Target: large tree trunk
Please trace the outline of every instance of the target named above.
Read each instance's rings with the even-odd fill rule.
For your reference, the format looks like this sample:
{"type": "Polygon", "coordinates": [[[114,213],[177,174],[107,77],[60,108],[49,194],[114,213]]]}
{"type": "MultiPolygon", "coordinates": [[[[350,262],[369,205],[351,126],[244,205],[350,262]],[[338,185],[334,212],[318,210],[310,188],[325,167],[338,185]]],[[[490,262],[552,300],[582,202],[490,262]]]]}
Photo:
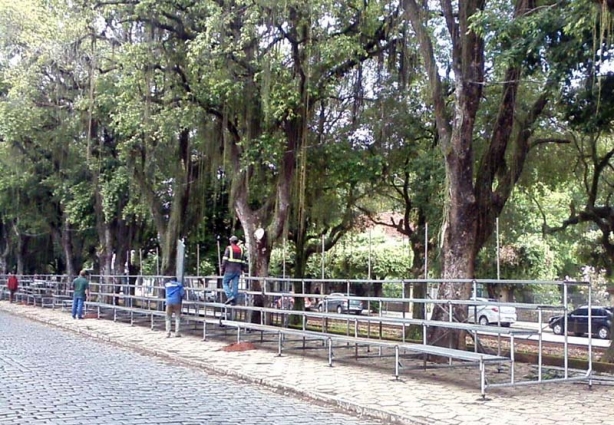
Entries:
{"type": "MultiPolygon", "coordinates": [[[[469,29],[469,18],[484,7],[485,0],[469,0],[459,4],[458,21],[451,2],[442,2],[444,14],[453,42],[453,66],[455,77],[455,97],[456,101],[452,125],[446,123],[442,128],[438,128],[442,141],[441,145],[445,159],[446,179],[448,187],[447,212],[444,219],[443,268],[443,279],[460,279],[473,277],[476,247],[477,214],[473,180],[474,160],[473,143],[475,120],[481,98],[484,73],[484,47],[483,40],[469,29]]],[[[429,333],[429,343],[457,348],[464,348],[464,333],[440,327],[432,327],[429,333]]],[[[460,284],[444,281],[440,286],[437,298],[451,300],[469,298],[471,288],[469,284],[460,284]]],[[[449,320],[451,312],[453,320],[464,322],[466,317],[466,307],[461,305],[451,306],[438,304],[433,313],[433,320],[449,320]]],[[[445,120],[443,115],[439,121],[445,120]]]]}
{"type": "Polygon", "coordinates": [[[64,252],[66,263],[66,274],[72,278],[77,275],[78,271],[76,269],[75,265],[73,248],[72,237],[72,230],[68,221],[67,217],[63,217],[63,223],[61,231],[61,239],[62,247],[64,252]]]}
{"type": "MultiPolygon", "coordinates": [[[[263,290],[261,278],[268,276],[268,269],[270,260],[271,248],[268,243],[269,239],[267,232],[265,231],[264,236],[259,240],[256,239],[255,234],[256,230],[263,227],[256,212],[252,211],[247,202],[247,195],[246,191],[240,191],[242,192],[235,202],[235,210],[244,232],[249,262],[249,290],[258,292],[263,290]]],[[[260,294],[255,294],[253,300],[254,307],[264,307],[267,303],[264,296],[260,294]]],[[[262,318],[259,312],[252,312],[250,321],[253,323],[261,323],[262,318]]]]}
{"type": "MultiPolygon", "coordinates": [[[[231,136],[230,155],[234,177],[231,190],[235,211],[244,231],[250,262],[250,276],[264,278],[268,276],[268,271],[273,244],[281,239],[290,209],[291,201],[291,189],[296,167],[296,152],[303,140],[303,123],[304,116],[302,112],[285,123],[283,129],[286,136],[286,142],[283,148],[284,152],[279,165],[279,173],[275,181],[274,196],[258,201],[262,206],[256,210],[250,206],[249,191],[249,180],[251,169],[241,168],[242,142],[254,140],[261,136],[262,115],[260,94],[256,87],[249,85],[246,90],[246,101],[244,113],[246,125],[241,132],[226,119],[227,129],[231,136]],[[260,228],[264,229],[264,236],[258,241],[255,237],[255,231],[260,228]]],[[[262,282],[258,279],[251,279],[251,291],[262,291],[262,282]]],[[[263,296],[257,294],[254,298],[254,306],[263,307],[267,303],[263,296]]],[[[260,314],[252,314],[252,322],[256,323],[261,321],[260,314]]]]}
{"type": "Polygon", "coordinates": [[[176,264],[177,242],[184,236],[189,225],[187,221],[188,205],[193,185],[198,183],[198,177],[199,169],[198,164],[193,164],[190,147],[190,129],[181,129],[178,138],[178,146],[176,159],[177,163],[176,170],[173,176],[172,200],[170,210],[166,212],[161,200],[155,192],[151,179],[145,173],[145,158],[138,163],[131,163],[133,174],[142,192],[144,198],[150,211],[158,234],[162,260],[162,274],[174,276],[176,271],[176,264]]]}
{"type": "Polygon", "coordinates": [[[73,278],[77,275],[75,268],[75,263],[72,239],[72,232],[70,226],[66,217],[62,213],[61,219],[62,223],[59,228],[54,226],[52,229],[52,235],[56,242],[61,247],[65,263],[65,269],[64,273],[68,275],[69,280],[73,278]]]}
{"type": "MultiPolygon", "coordinates": [[[[475,200],[473,189],[473,158],[471,146],[473,122],[467,122],[464,131],[455,131],[452,138],[450,152],[446,157],[446,167],[449,190],[448,209],[444,224],[443,265],[443,279],[466,279],[474,276],[476,231],[477,227],[475,200]]],[[[464,334],[441,327],[432,327],[429,333],[429,343],[457,348],[464,348],[464,334]]],[[[471,291],[471,285],[443,281],[440,285],[438,292],[438,298],[443,300],[468,299],[471,291]]],[[[446,321],[450,320],[449,306],[445,304],[437,304],[434,308],[432,319],[446,321]]],[[[466,306],[457,305],[452,307],[452,320],[462,322],[466,319],[466,306]]]]}
{"type": "Polygon", "coordinates": [[[129,263],[129,252],[135,238],[133,228],[135,227],[135,223],[128,224],[123,220],[119,220],[113,228],[115,254],[115,261],[112,265],[112,269],[114,270],[114,274],[130,274],[126,265],[129,263]]]}
{"type": "MultiPolygon", "coordinates": [[[[277,189],[279,205],[272,216],[267,216],[263,210],[255,211],[250,208],[247,198],[247,191],[244,186],[238,190],[237,197],[235,201],[235,211],[244,231],[250,266],[250,290],[258,292],[263,290],[261,278],[267,277],[272,249],[272,242],[278,240],[283,230],[283,224],[287,217],[290,200],[290,194],[289,187],[291,179],[286,180],[282,177],[278,183],[277,189]],[[265,229],[264,236],[258,240],[255,236],[255,231],[260,228],[265,229]]],[[[254,295],[253,306],[262,307],[269,304],[263,295],[254,295]]],[[[253,313],[251,319],[252,323],[260,323],[261,318],[259,313],[253,313]]]]}
{"type": "MultiPolygon", "coordinates": [[[[97,224],[99,235],[99,246],[97,253],[100,268],[99,273],[101,277],[100,283],[102,286],[102,292],[107,294],[113,292],[114,288],[110,287],[114,283],[112,277],[113,241],[111,229],[108,223],[97,224]]],[[[109,300],[107,299],[102,302],[109,302],[109,300]]]]}
{"type": "MultiPolygon", "coordinates": [[[[96,220],[96,227],[98,238],[98,243],[97,254],[99,266],[99,274],[101,278],[102,292],[107,293],[112,292],[110,277],[112,273],[113,245],[113,234],[111,228],[111,218],[106,216],[104,212],[104,207],[103,190],[101,186],[100,174],[101,170],[100,166],[94,166],[89,169],[92,174],[92,183],[94,190],[94,209],[96,220]]],[[[110,137],[100,137],[99,130],[100,126],[98,120],[95,120],[90,117],[89,122],[88,158],[95,155],[94,148],[95,144],[90,141],[103,140],[107,142],[114,142],[114,139],[110,137]]],[[[103,151],[101,142],[97,153],[101,155],[103,151]]],[[[93,75],[93,69],[90,75],[93,75]]],[[[108,303],[108,300],[103,301],[108,303]]]]}
{"type": "MultiPolygon", "coordinates": [[[[419,42],[421,55],[426,68],[433,101],[437,129],[445,161],[448,194],[443,232],[443,279],[469,279],[474,277],[475,258],[492,231],[495,219],[500,213],[522,171],[529,147],[530,128],[541,113],[547,101],[547,94],[540,96],[533,105],[516,136],[512,137],[515,118],[516,95],[521,75],[520,63],[512,64],[505,74],[507,78],[501,98],[499,112],[492,127],[491,137],[482,157],[475,178],[473,142],[476,118],[480,104],[484,79],[484,40],[470,28],[471,18],[484,9],[487,0],[466,0],[458,3],[448,0],[441,0],[441,9],[451,40],[452,69],[454,73],[455,95],[454,111],[448,109],[434,50],[434,44],[427,27],[432,15],[427,1],[420,4],[415,0],[405,0],[404,5],[419,42]],[[513,143],[513,165],[509,168],[504,157],[513,143]]],[[[464,346],[463,333],[433,327],[428,338],[431,343],[459,348],[464,346]]],[[[442,299],[467,299],[471,291],[471,285],[445,282],[440,285],[438,297],[442,299]]],[[[537,6],[529,0],[521,0],[515,3],[514,18],[524,16],[537,6]]],[[[445,304],[435,308],[433,320],[449,320],[450,312],[445,304]]],[[[464,321],[466,317],[466,307],[457,306],[452,309],[453,320],[464,321]]]]}
{"type": "Polygon", "coordinates": [[[5,275],[9,271],[9,267],[8,260],[10,252],[10,245],[8,225],[2,220],[0,220],[0,273],[5,275]]]}
{"type": "MultiPolygon", "coordinates": [[[[101,291],[106,294],[112,292],[112,288],[109,287],[110,283],[110,277],[112,268],[113,246],[113,239],[110,225],[107,221],[103,209],[103,197],[98,172],[97,170],[93,170],[94,201],[94,208],[96,219],[96,228],[98,236],[98,243],[97,254],[99,265],[100,284],[102,285],[101,291]]],[[[110,302],[107,299],[102,302],[110,302]]],[[[96,134],[94,129],[94,135],[96,134]]]]}
{"type": "Polygon", "coordinates": [[[20,275],[24,275],[24,258],[26,257],[29,240],[29,236],[22,234],[19,230],[16,222],[13,226],[16,237],[17,245],[15,253],[17,265],[16,270],[16,274],[20,275]]]}

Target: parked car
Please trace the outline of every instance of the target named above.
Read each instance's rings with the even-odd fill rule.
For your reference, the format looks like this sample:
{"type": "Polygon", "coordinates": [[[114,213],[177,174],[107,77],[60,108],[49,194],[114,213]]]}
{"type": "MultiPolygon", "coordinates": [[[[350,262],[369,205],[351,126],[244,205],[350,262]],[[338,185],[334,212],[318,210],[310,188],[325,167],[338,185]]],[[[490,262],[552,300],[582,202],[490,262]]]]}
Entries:
{"type": "Polygon", "coordinates": [[[188,299],[193,301],[210,302],[216,302],[216,291],[211,290],[193,289],[188,289],[188,299]]]}
{"type": "Polygon", "coordinates": [[[336,293],[332,293],[321,299],[318,305],[318,311],[323,312],[336,312],[340,314],[347,312],[353,313],[357,315],[361,314],[363,309],[363,303],[359,300],[351,299],[351,297],[355,297],[357,295],[352,294],[336,293]]]}
{"type": "MultiPolygon", "coordinates": [[[[611,330],[614,309],[610,307],[595,306],[591,308],[591,330],[594,335],[601,339],[609,339],[611,330]]],[[[585,306],[574,310],[567,315],[567,322],[568,330],[576,336],[582,336],[588,333],[588,326],[589,322],[588,317],[589,307],[585,306]]],[[[564,315],[550,317],[548,325],[556,335],[560,335],[564,334],[564,315]]]]}
{"type": "MultiPolygon", "coordinates": [[[[475,317],[480,325],[499,324],[504,327],[508,327],[517,321],[517,315],[516,308],[512,306],[507,306],[499,304],[479,304],[474,305],[469,305],[467,322],[475,323],[475,317]]],[[[498,301],[494,299],[480,298],[474,298],[481,303],[497,303],[498,301]]]]}

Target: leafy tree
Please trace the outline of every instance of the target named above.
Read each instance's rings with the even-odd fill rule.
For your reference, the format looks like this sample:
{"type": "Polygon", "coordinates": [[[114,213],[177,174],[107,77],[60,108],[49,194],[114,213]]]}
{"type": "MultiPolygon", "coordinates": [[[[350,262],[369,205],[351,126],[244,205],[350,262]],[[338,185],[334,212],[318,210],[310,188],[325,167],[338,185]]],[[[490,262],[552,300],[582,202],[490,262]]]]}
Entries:
{"type": "MultiPolygon", "coordinates": [[[[380,217],[381,205],[375,204],[363,206],[362,211],[376,224],[392,228],[408,237],[413,255],[411,270],[406,276],[416,279],[426,277],[425,236],[430,226],[428,245],[429,253],[435,252],[435,242],[433,236],[439,234],[440,217],[443,206],[443,195],[444,174],[437,144],[437,136],[432,124],[432,111],[423,105],[421,95],[424,88],[424,81],[416,79],[409,86],[403,87],[400,73],[397,84],[389,84],[390,89],[383,89],[373,107],[366,111],[364,119],[374,136],[373,149],[381,154],[382,172],[378,183],[380,196],[393,212],[399,212],[403,218],[395,219],[395,214],[385,214],[386,220],[380,217]],[[385,111],[386,119],[382,119],[382,111],[385,111]]],[[[423,283],[415,283],[413,293],[415,298],[426,298],[427,285],[423,283]]],[[[424,310],[418,306],[414,310],[415,317],[422,317],[424,310]]],[[[431,261],[436,257],[431,254],[431,261]]],[[[406,293],[411,289],[407,286],[406,293]]]]}
{"type": "MultiPolygon", "coordinates": [[[[97,99],[101,107],[101,123],[108,138],[116,146],[114,154],[125,168],[119,171],[127,174],[133,200],[131,210],[140,218],[144,211],[155,230],[154,246],[160,244],[163,274],[174,274],[177,241],[188,236],[190,230],[198,227],[206,204],[197,199],[210,184],[212,163],[206,144],[212,130],[211,123],[194,99],[189,80],[187,41],[194,40],[196,32],[203,29],[201,20],[192,19],[205,9],[200,5],[185,6],[183,2],[164,1],[110,2],[97,2],[106,24],[102,32],[106,47],[101,56],[100,85],[105,88],[97,99]],[[182,27],[184,15],[188,26],[182,27]]],[[[145,240],[147,251],[151,248],[149,241],[145,240]]]]}
{"type": "MultiPolygon", "coordinates": [[[[5,91],[0,108],[2,119],[1,138],[10,145],[9,150],[16,154],[22,168],[17,171],[12,167],[12,182],[22,182],[32,186],[12,186],[24,195],[30,191],[31,197],[18,196],[17,210],[27,210],[30,205],[18,203],[23,199],[34,207],[31,211],[39,213],[38,221],[45,223],[46,230],[63,251],[66,270],[71,275],[83,263],[82,252],[88,250],[85,237],[75,238],[73,234],[74,221],[70,218],[69,203],[74,202],[79,193],[70,190],[70,186],[83,178],[82,158],[72,131],[79,120],[75,110],[75,86],[78,82],[78,71],[79,63],[70,44],[83,28],[79,20],[62,14],[63,9],[32,0],[17,5],[2,3],[2,15],[10,17],[3,22],[13,29],[3,46],[8,63],[4,65],[3,82],[5,91]],[[59,23],[60,15],[68,30],[59,37],[53,35],[53,29],[59,23]],[[21,24],[13,25],[11,17],[22,16],[21,24]]],[[[15,222],[15,229],[18,234],[17,262],[23,264],[23,255],[31,232],[23,230],[34,223],[26,220],[19,223],[15,222]]],[[[23,265],[17,267],[23,272],[23,265]]]]}
{"type": "MultiPolygon", "coordinates": [[[[587,238],[584,245],[587,250],[585,257],[592,264],[602,267],[605,271],[606,279],[611,280],[614,270],[611,265],[614,260],[614,245],[611,240],[614,233],[613,207],[610,201],[613,193],[611,187],[614,146],[612,135],[614,120],[614,105],[610,97],[600,95],[612,90],[614,82],[614,74],[605,74],[596,79],[589,75],[585,81],[585,85],[569,91],[563,98],[565,102],[564,114],[574,132],[573,143],[574,156],[572,171],[578,186],[569,205],[567,218],[559,220],[560,225],[549,225],[553,220],[545,221],[545,228],[548,233],[554,234],[570,227],[579,226],[593,232],[592,240],[587,238]]],[[[614,343],[604,357],[608,361],[614,361],[614,343]]]]}
{"type": "MultiPolygon", "coordinates": [[[[548,7],[531,0],[507,1],[470,0],[461,2],[442,0],[437,10],[430,10],[430,2],[419,3],[413,0],[404,2],[407,15],[419,44],[422,60],[427,73],[436,124],[446,172],[447,197],[443,229],[443,278],[470,278],[474,276],[476,256],[493,231],[495,220],[501,213],[524,167],[538,121],[555,91],[556,83],[568,73],[570,60],[565,61],[565,69],[554,61],[562,51],[586,52],[583,38],[575,38],[567,26],[580,10],[591,11],[592,4],[582,1],[584,10],[569,2],[548,2],[548,7]],[[437,25],[444,26],[448,50],[439,56],[434,35],[428,30],[437,25]],[[439,63],[450,66],[453,110],[449,106],[439,63]],[[523,81],[529,76],[540,86],[536,94],[521,90],[523,81]],[[490,114],[486,113],[482,99],[496,97],[500,98],[490,114]],[[486,67],[488,61],[493,61],[493,68],[486,67]]],[[[440,286],[439,298],[469,298],[471,286],[446,283],[440,286]]],[[[446,345],[463,346],[463,340],[458,333],[435,328],[430,338],[446,345]]],[[[467,310],[460,305],[453,311],[458,320],[464,320],[467,310]]],[[[447,313],[438,308],[434,319],[443,319],[447,313]]]]}

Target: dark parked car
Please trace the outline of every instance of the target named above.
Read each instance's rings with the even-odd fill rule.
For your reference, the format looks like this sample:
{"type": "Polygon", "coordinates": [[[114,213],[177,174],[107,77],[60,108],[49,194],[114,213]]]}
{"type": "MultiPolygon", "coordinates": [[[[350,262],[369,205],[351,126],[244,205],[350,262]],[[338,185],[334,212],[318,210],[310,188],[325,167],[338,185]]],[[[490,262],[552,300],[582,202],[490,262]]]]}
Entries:
{"type": "MultiPolygon", "coordinates": [[[[610,335],[613,315],[613,308],[597,306],[591,308],[591,330],[594,335],[601,339],[609,339],[610,335]]],[[[588,333],[588,326],[589,322],[588,317],[588,307],[581,307],[567,314],[568,330],[578,337],[588,333]]],[[[553,329],[554,334],[561,335],[564,333],[564,315],[551,317],[549,323],[549,327],[553,329]]]]}
{"type": "MultiPolygon", "coordinates": [[[[323,312],[336,312],[340,314],[346,312],[351,312],[358,315],[362,313],[363,307],[362,301],[349,298],[347,294],[339,293],[332,293],[328,295],[318,303],[318,311],[323,312]]],[[[355,296],[354,294],[350,294],[349,297],[355,296]]]]}

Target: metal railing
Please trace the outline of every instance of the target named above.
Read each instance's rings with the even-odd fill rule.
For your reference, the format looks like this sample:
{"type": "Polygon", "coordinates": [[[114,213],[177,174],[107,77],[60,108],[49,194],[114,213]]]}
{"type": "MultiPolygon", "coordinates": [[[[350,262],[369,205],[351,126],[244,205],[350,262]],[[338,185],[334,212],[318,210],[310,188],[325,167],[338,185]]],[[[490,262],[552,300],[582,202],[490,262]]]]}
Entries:
{"type": "MultiPolygon", "coordinates": [[[[437,342],[428,339],[428,328],[440,327],[455,331],[465,331],[473,336],[477,355],[480,335],[495,334],[498,338],[497,357],[502,357],[501,338],[509,338],[510,382],[485,384],[484,387],[499,387],[585,379],[592,386],[592,330],[591,315],[592,293],[590,284],[586,282],[546,281],[449,280],[398,280],[394,281],[268,278],[243,277],[240,282],[240,291],[245,300],[237,306],[228,306],[222,303],[224,298],[220,276],[187,276],[184,283],[188,294],[184,308],[186,319],[203,325],[203,339],[205,335],[207,323],[232,323],[237,328],[239,340],[241,328],[274,331],[275,327],[289,328],[291,316],[299,317],[301,324],[291,331],[302,333],[304,342],[315,335],[308,325],[308,321],[321,320],[321,336],[330,339],[329,352],[334,338],[349,338],[366,345],[379,345],[379,355],[388,343],[382,332],[382,326],[398,327],[402,330],[400,341],[390,340],[391,344],[419,344],[425,347],[437,342]],[[569,368],[569,337],[565,331],[563,342],[563,378],[543,378],[543,347],[544,314],[548,312],[562,312],[564,316],[564,329],[568,330],[567,315],[569,310],[568,293],[571,286],[584,287],[587,294],[588,313],[587,370],[581,371],[569,368]],[[452,313],[453,307],[459,305],[477,309],[483,306],[505,306],[536,311],[538,318],[537,329],[510,328],[458,322],[452,313]],[[478,284],[539,285],[552,285],[562,290],[562,302],[557,304],[510,303],[476,300],[478,284]],[[537,336],[538,345],[537,380],[518,381],[514,372],[515,356],[515,344],[518,337],[537,336]],[[443,300],[431,298],[414,298],[405,292],[407,287],[416,284],[436,285],[444,282],[472,285],[474,297],[468,300],[443,300]],[[353,316],[327,310],[328,289],[344,287],[343,297],[347,307],[341,307],[341,313],[348,311],[350,302],[360,302],[365,308],[353,316]],[[448,320],[414,319],[409,311],[415,304],[445,309],[448,320]],[[372,289],[384,283],[401,287],[401,297],[354,295],[355,289],[361,285],[368,289],[359,292],[373,293],[372,289]],[[290,298],[303,301],[292,305],[303,305],[301,310],[277,309],[272,301],[290,298]],[[407,340],[406,328],[414,326],[422,329],[422,341],[412,342],[407,340]],[[345,335],[334,335],[327,325],[331,321],[347,324],[345,335]],[[387,303],[397,303],[408,307],[399,314],[391,314],[382,308],[387,303]],[[255,307],[254,302],[256,296],[268,300],[263,307],[255,307]],[[359,326],[367,326],[366,338],[360,336],[359,326]],[[258,323],[250,323],[253,314],[261,315],[258,323]],[[376,338],[372,339],[371,328],[377,326],[376,338]],[[284,320],[270,321],[272,315],[278,315],[284,320]],[[570,377],[570,372],[581,373],[570,377]],[[320,288],[320,293],[315,292],[314,287],[320,288]]],[[[168,276],[105,276],[91,275],[89,305],[101,309],[111,309],[117,321],[117,310],[129,311],[132,323],[134,314],[150,316],[152,328],[156,317],[161,315],[164,303],[164,283],[168,276]]],[[[54,301],[73,296],[67,276],[20,276],[20,292],[26,297],[51,297],[54,301]],[[31,290],[39,287],[39,292],[31,290]]],[[[0,276],[0,293],[5,293],[6,279],[0,276]]],[[[442,353],[449,353],[449,366],[457,353],[451,349],[442,353]]]]}

